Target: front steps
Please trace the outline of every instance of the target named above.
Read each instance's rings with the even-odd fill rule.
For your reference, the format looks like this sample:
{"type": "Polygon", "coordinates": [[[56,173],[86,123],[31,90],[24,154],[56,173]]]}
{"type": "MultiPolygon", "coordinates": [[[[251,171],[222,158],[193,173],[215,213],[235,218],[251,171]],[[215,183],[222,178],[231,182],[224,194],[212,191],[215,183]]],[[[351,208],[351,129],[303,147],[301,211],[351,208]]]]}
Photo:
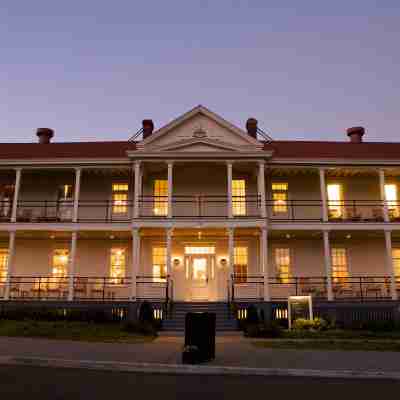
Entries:
{"type": "Polygon", "coordinates": [[[188,312],[210,312],[216,314],[216,330],[219,331],[229,332],[237,331],[238,329],[236,320],[229,310],[227,303],[219,302],[175,302],[172,307],[171,317],[163,321],[163,330],[166,331],[183,332],[185,328],[185,317],[188,312]]]}

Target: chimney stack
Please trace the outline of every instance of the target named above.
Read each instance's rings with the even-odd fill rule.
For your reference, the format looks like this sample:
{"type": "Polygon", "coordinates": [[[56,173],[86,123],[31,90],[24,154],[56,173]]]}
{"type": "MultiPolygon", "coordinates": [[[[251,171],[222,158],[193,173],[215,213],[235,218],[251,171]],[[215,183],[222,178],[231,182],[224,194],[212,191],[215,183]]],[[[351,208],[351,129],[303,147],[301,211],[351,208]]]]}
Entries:
{"type": "Polygon", "coordinates": [[[153,121],[150,119],[146,119],[142,121],[143,135],[143,140],[150,136],[153,133],[154,127],[153,121]]]}
{"type": "Polygon", "coordinates": [[[54,135],[54,130],[47,128],[38,128],[37,131],[36,135],[38,136],[39,140],[39,144],[49,144],[51,140],[51,139],[54,135]]]}
{"type": "Polygon", "coordinates": [[[349,136],[351,144],[352,143],[362,143],[362,138],[365,133],[365,129],[362,127],[351,127],[346,130],[348,136],[349,136]]]}
{"type": "Polygon", "coordinates": [[[257,119],[253,118],[249,118],[246,123],[246,127],[247,131],[248,134],[255,139],[257,139],[258,122],[257,119]]]}

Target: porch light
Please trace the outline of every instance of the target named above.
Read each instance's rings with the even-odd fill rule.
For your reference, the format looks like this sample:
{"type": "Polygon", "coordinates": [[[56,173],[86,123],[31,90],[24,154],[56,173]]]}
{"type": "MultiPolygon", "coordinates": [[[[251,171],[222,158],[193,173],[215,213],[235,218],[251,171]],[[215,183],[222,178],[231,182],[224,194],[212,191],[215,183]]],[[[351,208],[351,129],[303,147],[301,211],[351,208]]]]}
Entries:
{"type": "Polygon", "coordinates": [[[114,235],[110,235],[109,237],[111,240],[115,239],[115,236],[114,235]]]}
{"type": "Polygon", "coordinates": [[[225,258],[220,258],[219,263],[221,267],[226,267],[228,262],[227,263],[227,259],[225,258]]]}
{"type": "Polygon", "coordinates": [[[181,263],[181,262],[180,258],[177,257],[173,259],[173,263],[174,267],[179,267],[181,263]]]}
{"type": "Polygon", "coordinates": [[[346,237],[346,239],[350,239],[351,238],[351,234],[347,234],[346,237]]]}

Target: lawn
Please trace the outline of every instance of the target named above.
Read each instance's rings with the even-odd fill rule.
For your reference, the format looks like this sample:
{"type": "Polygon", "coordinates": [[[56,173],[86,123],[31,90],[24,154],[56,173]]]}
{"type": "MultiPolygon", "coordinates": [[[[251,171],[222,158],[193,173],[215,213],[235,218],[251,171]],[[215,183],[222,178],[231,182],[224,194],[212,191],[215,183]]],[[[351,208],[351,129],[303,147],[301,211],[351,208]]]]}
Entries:
{"type": "Polygon", "coordinates": [[[121,325],[117,324],[102,324],[82,322],[64,321],[57,321],[53,322],[26,320],[21,321],[7,320],[0,320],[0,336],[17,337],[25,337],[80,341],[91,342],[122,343],[136,343],[151,342],[156,337],[151,335],[144,335],[139,333],[125,331],[121,325]]]}

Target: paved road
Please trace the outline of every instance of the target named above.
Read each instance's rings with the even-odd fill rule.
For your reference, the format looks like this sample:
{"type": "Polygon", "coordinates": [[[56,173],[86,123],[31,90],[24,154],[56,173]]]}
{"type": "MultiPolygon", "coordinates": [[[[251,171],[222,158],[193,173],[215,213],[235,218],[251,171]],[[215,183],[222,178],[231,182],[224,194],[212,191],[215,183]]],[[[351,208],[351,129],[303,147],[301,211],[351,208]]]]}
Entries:
{"type": "Polygon", "coordinates": [[[206,400],[219,399],[242,400],[248,398],[250,393],[263,399],[262,393],[269,397],[273,394],[282,399],[282,395],[292,395],[299,399],[298,384],[312,385],[314,390],[320,387],[321,393],[326,393],[326,384],[345,384],[337,387],[335,393],[348,394],[349,384],[357,384],[357,397],[368,393],[375,388],[381,390],[386,387],[400,384],[388,381],[345,380],[308,378],[282,378],[215,376],[174,375],[162,375],[98,371],[33,367],[0,367],[0,392],[3,398],[7,398],[15,400],[36,400],[91,399],[102,400],[136,398],[171,400],[175,399],[206,400]]]}

